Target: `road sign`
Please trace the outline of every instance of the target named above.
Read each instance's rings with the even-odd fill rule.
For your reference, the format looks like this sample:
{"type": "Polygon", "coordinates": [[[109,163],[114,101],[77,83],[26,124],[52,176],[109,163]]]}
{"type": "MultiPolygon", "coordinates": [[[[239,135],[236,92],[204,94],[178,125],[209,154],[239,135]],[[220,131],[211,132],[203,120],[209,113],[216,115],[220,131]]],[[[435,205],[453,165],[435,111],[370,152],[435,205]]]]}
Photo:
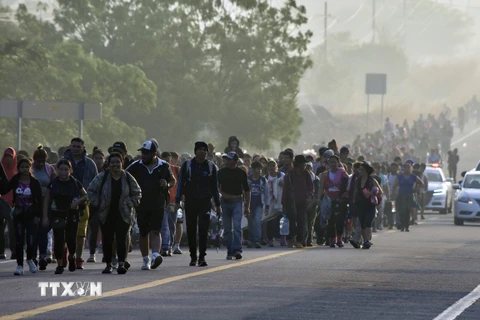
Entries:
{"type": "Polygon", "coordinates": [[[387,91],[387,75],[385,74],[366,74],[366,94],[385,95],[387,91]]]}
{"type": "Polygon", "coordinates": [[[18,113],[18,102],[10,100],[0,100],[0,117],[9,118],[15,118],[19,117],[26,119],[62,120],[101,120],[102,116],[102,105],[99,103],[83,103],[47,102],[25,101],[22,102],[21,114],[18,113]],[[83,111],[81,110],[83,104],[83,111]]]}
{"type": "Polygon", "coordinates": [[[102,105],[99,103],[91,103],[57,102],[47,102],[25,101],[0,100],[0,117],[7,118],[17,118],[18,133],[17,134],[17,149],[21,149],[21,119],[65,120],[74,120],[79,121],[79,136],[83,137],[83,120],[102,120],[102,105]]]}

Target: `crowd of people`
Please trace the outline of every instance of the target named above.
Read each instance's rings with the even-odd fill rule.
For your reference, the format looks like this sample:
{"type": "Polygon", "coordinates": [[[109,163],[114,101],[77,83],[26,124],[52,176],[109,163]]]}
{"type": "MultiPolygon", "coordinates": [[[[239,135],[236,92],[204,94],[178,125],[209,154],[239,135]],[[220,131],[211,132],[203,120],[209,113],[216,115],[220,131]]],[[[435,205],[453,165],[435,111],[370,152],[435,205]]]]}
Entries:
{"type": "MultiPolygon", "coordinates": [[[[73,138],[68,146],[59,150],[60,158],[42,145],[30,155],[10,147],[5,150],[1,163],[0,178],[1,207],[0,226],[0,259],[6,259],[5,231],[8,225],[8,241],[12,258],[17,260],[15,275],[23,275],[25,249],[28,268],[33,273],[46,270],[49,264],[55,264],[55,274],[62,274],[67,266],[71,272],[85,267],[83,255],[87,239],[90,253],[86,263],[95,263],[101,246],[105,268],[102,272],[125,274],[131,266],[126,256],[133,249],[132,238],[138,237],[143,270],[157,269],[166,257],[182,254],[181,242],[185,223],[191,266],[207,267],[206,257],[210,239],[214,236],[227,248],[226,260],[242,259],[243,247],[256,248],[278,245],[293,248],[321,245],[341,248],[348,242],[355,248],[369,249],[372,245],[372,233],[385,227],[406,232],[416,223],[417,211],[422,209],[422,195],[428,183],[422,171],[426,169],[404,153],[395,154],[394,162],[388,163],[392,155],[377,159],[379,149],[370,155],[368,147],[371,140],[354,142],[352,151],[348,146],[338,147],[335,140],[318,149],[318,155],[295,154],[292,149],[285,149],[275,159],[243,152],[238,137],[232,136],[222,154],[215,153],[215,145],[202,142],[195,143],[193,156],[174,152],[161,152],[155,139],[148,140],[138,149],[139,155],[131,157],[124,142],[116,142],[105,152],[96,148],[88,155],[82,138],[73,138]]],[[[386,120],[385,141],[396,141],[420,134],[418,121],[410,130],[403,129],[401,139],[386,120]]]]}

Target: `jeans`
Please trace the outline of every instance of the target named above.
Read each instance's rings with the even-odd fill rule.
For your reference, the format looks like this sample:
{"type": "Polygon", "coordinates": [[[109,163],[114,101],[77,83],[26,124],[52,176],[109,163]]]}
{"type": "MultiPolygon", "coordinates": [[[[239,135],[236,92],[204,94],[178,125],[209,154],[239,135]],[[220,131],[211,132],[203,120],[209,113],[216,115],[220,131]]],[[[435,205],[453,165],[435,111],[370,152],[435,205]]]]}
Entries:
{"type": "Polygon", "coordinates": [[[279,214],[278,216],[266,222],[267,226],[267,236],[268,240],[272,240],[275,238],[273,237],[277,237],[281,236],[279,234],[280,221],[283,215],[284,214],[279,214]]]}
{"type": "Polygon", "coordinates": [[[312,244],[313,234],[313,227],[318,214],[317,207],[316,205],[307,210],[307,238],[306,240],[307,244],[312,244]]]}
{"type": "Polygon", "coordinates": [[[91,217],[90,215],[89,228],[88,226],[89,232],[89,250],[91,255],[95,254],[96,252],[97,243],[99,230],[100,226],[100,223],[98,215],[98,211],[92,210],[91,208],[90,213],[91,217]]]}
{"type": "Polygon", "coordinates": [[[165,210],[165,214],[163,219],[162,226],[161,234],[162,238],[162,250],[169,250],[173,247],[175,236],[176,230],[177,214],[174,209],[175,206],[170,204],[165,210]]]}
{"type": "Polygon", "coordinates": [[[9,249],[10,249],[12,253],[14,253],[16,249],[16,244],[15,229],[12,217],[8,219],[0,219],[0,254],[4,254],[5,252],[6,245],[5,240],[5,229],[7,225],[8,227],[8,241],[9,249]]]}
{"type": "Polygon", "coordinates": [[[53,233],[54,235],[54,253],[56,259],[63,259],[65,244],[66,242],[68,248],[69,254],[73,256],[76,250],[76,243],[78,227],[78,219],[68,219],[65,229],[54,229],[53,233]]]}
{"type": "Polygon", "coordinates": [[[49,235],[49,231],[51,230],[51,226],[50,225],[45,228],[42,223],[38,226],[37,237],[39,255],[40,259],[45,258],[46,258],[47,254],[48,241],[49,235]]]}
{"type": "Polygon", "coordinates": [[[361,223],[359,217],[353,217],[354,221],[355,219],[355,227],[353,236],[353,240],[357,242],[358,243],[360,243],[362,235],[361,234],[361,223]]]}
{"type": "Polygon", "coordinates": [[[250,243],[254,243],[262,241],[261,240],[261,236],[262,232],[261,221],[263,213],[263,208],[264,207],[260,206],[259,207],[251,209],[250,216],[249,214],[248,221],[248,235],[250,243]]]}
{"type": "Polygon", "coordinates": [[[121,217],[117,217],[119,218],[112,221],[106,220],[104,224],[100,223],[100,227],[102,231],[103,253],[106,263],[111,263],[112,261],[113,242],[115,237],[117,248],[118,262],[125,262],[126,258],[127,250],[127,240],[130,230],[130,224],[125,222],[121,217]]]}
{"type": "Polygon", "coordinates": [[[243,210],[243,200],[228,202],[222,199],[221,205],[223,213],[224,237],[226,241],[227,251],[227,256],[231,256],[236,253],[242,253],[242,245],[241,241],[242,237],[242,232],[241,225],[243,210]]]}
{"type": "Polygon", "coordinates": [[[198,224],[198,236],[199,258],[203,260],[206,254],[208,237],[208,231],[210,224],[210,215],[209,213],[212,207],[210,198],[206,198],[202,199],[186,199],[185,204],[185,211],[187,230],[187,235],[190,255],[193,260],[197,260],[197,222],[198,224]]]}
{"type": "Polygon", "coordinates": [[[397,196],[396,203],[396,211],[399,215],[400,219],[400,228],[409,230],[409,227],[411,209],[413,205],[413,195],[411,194],[400,194],[397,196]]]}
{"type": "Polygon", "coordinates": [[[34,224],[33,220],[26,218],[18,218],[14,220],[14,224],[16,240],[16,251],[17,265],[23,266],[24,254],[24,250],[25,240],[26,238],[26,246],[27,260],[32,260],[35,256],[36,246],[37,228],[37,224],[34,224]]]}
{"type": "MultiPolygon", "coordinates": [[[[338,203],[338,207],[335,207],[335,201],[332,201],[332,211],[330,219],[328,219],[327,230],[328,237],[333,241],[336,241],[335,237],[341,237],[337,240],[340,241],[343,234],[345,222],[346,213],[347,209],[346,205],[342,203],[338,203]]],[[[358,211],[358,205],[357,208],[358,211]]]]}
{"type": "Polygon", "coordinates": [[[287,218],[289,219],[290,225],[289,235],[287,237],[288,240],[294,240],[296,236],[296,241],[301,243],[305,245],[307,236],[307,203],[295,203],[296,209],[296,214],[287,211],[287,218]]]}

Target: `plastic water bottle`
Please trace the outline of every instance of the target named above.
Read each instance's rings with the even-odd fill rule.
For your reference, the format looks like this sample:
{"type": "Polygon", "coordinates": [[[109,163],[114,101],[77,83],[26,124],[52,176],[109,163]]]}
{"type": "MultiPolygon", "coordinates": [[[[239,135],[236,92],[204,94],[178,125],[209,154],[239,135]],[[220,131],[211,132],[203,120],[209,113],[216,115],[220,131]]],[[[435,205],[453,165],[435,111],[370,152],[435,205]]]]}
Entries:
{"type": "Polygon", "coordinates": [[[289,235],[289,221],[285,214],[284,214],[280,221],[280,235],[283,236],[289,235]]]}
{"type": "Polygon", "coordinates": [[[177,219],[182,219],[183,217],[183,211],[180,207],[177,211],[177,219]]]}

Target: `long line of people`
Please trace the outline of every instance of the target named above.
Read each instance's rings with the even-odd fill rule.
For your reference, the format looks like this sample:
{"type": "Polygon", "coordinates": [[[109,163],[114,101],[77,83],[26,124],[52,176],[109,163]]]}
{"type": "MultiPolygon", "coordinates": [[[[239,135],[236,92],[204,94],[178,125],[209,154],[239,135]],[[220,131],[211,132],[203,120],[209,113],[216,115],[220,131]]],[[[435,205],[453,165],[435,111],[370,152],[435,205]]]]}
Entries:
{"type": "Polygon", "coordinates": [[[96,263],[99,228],[101,234],[105,275],[114,271],[124,275],[130,267],[127,257],[132,248],[132,236],[138,228],[139,245],[143,260],[141,270],[157,269],[165,257],[182,253],[180,246],[183,232],[182,209],[185,214],[191,266],[207,266],[206,256],[209,236],[214,236],[212,221],[223,221],[222,240],[227,248],[227,260],[242,259],[243,245],[253,248],[273,247],[277,238],[281,246],[301,248],[315,244],[341,248],[349,241],[354,248],[371,248],[372,232],[383,229],[384,224],[408,232],[420,200],[416,195],[424,183],[421,173],[412,173],[412,161],[392,163],[388,176],[380,163],[370,163],[359,157],[355,162],[348,147],[337,148],[335,141],[319,149],[319,157],[315,160],[312,155],[294,154],[293,149],[286,149],[275,159],[259,155],[251,156],[240,148],[239,138],[231,137],[222,157],[215,156],[214,145],[201,142],[195,143],[194,156],[172,152],[160,153],[158,142],[154,139],[147,140],[139,150],[141,154],[136,158],[130,157],[124,142],[116,142],[108,151],[108,156],[96,147],[88,157],[82,138],[74,138],[68,147],[61,151],[65,155],[52,166],[49,152],[40,146],[33,154],[33,163],[24,151],[20,157],[12,147],[5,150],[0,173],[0,191],[2,198],[12,209],[2,213],[0,229],[0,258],[6,258],[3,232],[8,224],[12,257],[18,261],[14,275],[23,275],[23,251],[26,244],[28,269],[33,273],[46,269],[49,263],[57,263],[55,274],[61,274],[67,266],[71,272],[84,267],[82,255],[88,233],[90,255],[87,262],[96,263]],[[289,229],[280,233],[280,221],[284,227],[288,220],[289,229]],[[393,213],[393,207],[397,208],[396,225],[393,213]]]}

